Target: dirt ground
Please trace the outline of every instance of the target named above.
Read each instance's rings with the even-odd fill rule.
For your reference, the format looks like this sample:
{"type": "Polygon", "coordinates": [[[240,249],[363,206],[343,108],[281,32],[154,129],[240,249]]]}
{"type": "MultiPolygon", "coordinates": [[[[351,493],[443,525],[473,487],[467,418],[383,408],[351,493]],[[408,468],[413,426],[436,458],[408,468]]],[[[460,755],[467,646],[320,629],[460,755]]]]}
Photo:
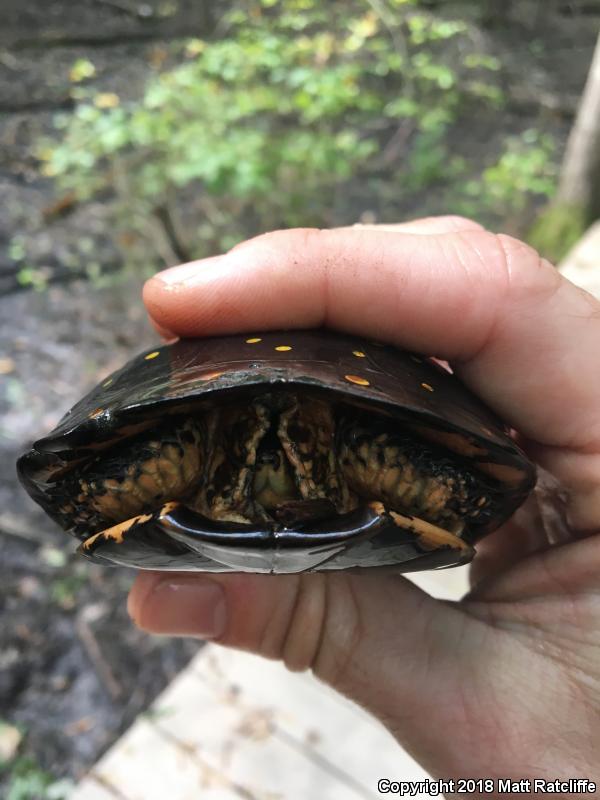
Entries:
{"type": "Polygon", "coordinates": [[[126,616],[125,597],[133,575],[127,570],[95,567],[74,554],[74,544],[45,517],[16,482],[13,464],[27,442],[53,427],[63,412],[96,381],[136,351],[154,341],[139,305],[139,287],[133,281],[114,290],[93,290],[86,284],[55,287],[45,294],[21,293],[3,301],[0,345],[4,366],[13,368],[3,376],[5,390],[1,412],[0,513],[0,718],[22,727],[25,737],[20,752],[33,755],[38,766],[54,774],[78,777],[185,664],[198,647],[192,641],[174,641],[146,636],[135,629],[126,616]]]}
{"type": "MultiPolygon", "coordinates": [[[[98,88],[131,97],[138,95],[151,70],[176,58],[176,45],[189,35],[204,35],[214,26],[215,5],[194,0],[82,0],[75,6],[67,0],[3,0],[0,18],[0,721],[17,727],[22,737],[17,758],[54,776],[79,777],[197,651],[197,643],[149,637],[135,630],[126,616],[124,601],[132,576],[129,571],[94,567],[73,554],[74,544],[48,520],[17,485],[14,460],[37,437],[47,432],[82,394],[125,359],[157,340],[145,319],[140,300],[141,276],[112,277],[105,285],[82,280],[82,264],[94,259],[105,273],[116,272],[122,261],[106,227],[106,206],[98,200],[76,208],[65,218],[49,213],[60,199],[50,182],[41,177],[30,145],[53,128],[54,113],[72,107],[68,72],[76,58],[93,58],[98,88]],[[28,258],[36,268],[47,270],[52,282],[45,291],[24,290],[16,277],[22,264],[15,252],[15,236],[26,241],[28,258]]],[[[555,135],[565,136],[585,77],[595,37],[593,4],[560,3],[560,16],[549,21],[547,4],[522,2],[512,30],[498,33],[499,51],[520,38],[522,45],[514,65],[516,105],[506,123],[508,131],[518,116],[520,126],[539,116],[538,100],[545,104],[544,123],[555,135]],[[531,25],[538,26],[538,38],[549,37],[541,50],[529,47],[531,25]]],[[[0,797],[6,797],[15,775],[9,770],[0,771],[0,797]]],[[[357,201],[354,218],[362,211],[357,201]]]]}

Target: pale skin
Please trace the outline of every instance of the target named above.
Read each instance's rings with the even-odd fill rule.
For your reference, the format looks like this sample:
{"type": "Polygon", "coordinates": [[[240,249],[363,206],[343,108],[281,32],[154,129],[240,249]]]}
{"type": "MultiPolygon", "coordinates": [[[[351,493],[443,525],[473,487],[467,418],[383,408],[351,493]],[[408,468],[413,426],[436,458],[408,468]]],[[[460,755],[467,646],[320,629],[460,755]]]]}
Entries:
{"type": "Polygon", "coordinates": [[[165,333],[187,336],[323,325],[377,339],[448,360],[464,382],[516,430],[527,452],[557,480],[557,491],[545,500],[556,520],[562,514],[563,543],[553,546],[533,501],[510,523],[481,543],[471,571],[472,590],[457,604],[435,600],[400,575],[312,574],[295,576],[139,574],[130,594],[129,610],[137,625],[154,633],[199,637],[282,661],[292,670],[312,669],[319,678],[371,711],[433,777],[589,778],[600,783],[600,535],[600,303],[567,281],[525,244],[509,237],[492,234],[470,220],[445,216],[395,226],[273,232],[244,243],[223,256],[176,267],[154,276],[145,287],[145,303],[156,326],[165,333]]]}

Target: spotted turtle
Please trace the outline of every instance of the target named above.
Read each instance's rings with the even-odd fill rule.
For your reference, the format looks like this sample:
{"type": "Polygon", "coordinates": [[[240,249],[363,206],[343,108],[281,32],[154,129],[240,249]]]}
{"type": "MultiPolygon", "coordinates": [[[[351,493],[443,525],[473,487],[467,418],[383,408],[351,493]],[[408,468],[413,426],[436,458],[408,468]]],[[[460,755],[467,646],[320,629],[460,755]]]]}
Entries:
{"type": "Polygon", "coordinates": [[[19,477],[29,493],[58,524],[81,540],[79,552],[93,561],[151,569],[282,573],[386,566],[403,572],[464,564],[474,556],[474,543],[508,519],[533,488],[536,471],[495,416],[445,368],[430,359],[374,342],[321,329],[182,340],[145,352],[105,379],[65,415],[56,428],[18,460],[19,477]]]}

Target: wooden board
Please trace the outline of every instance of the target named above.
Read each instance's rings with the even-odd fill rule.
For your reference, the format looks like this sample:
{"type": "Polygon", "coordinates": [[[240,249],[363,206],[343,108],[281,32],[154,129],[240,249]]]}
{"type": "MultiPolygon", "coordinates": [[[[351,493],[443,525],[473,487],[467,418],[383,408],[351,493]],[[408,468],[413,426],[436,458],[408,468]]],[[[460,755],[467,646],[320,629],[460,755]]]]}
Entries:
{"type": "Polygon", "coordinates": [[[284,798],[319,798],[323,800],[369,800],[379,797],[376,784],[379,777],[417,779],[426,775],[399,747],[382,726],[354,704],[338,696],[308,674],[291,674],[280,665],[257,657],[208,645],[173,683],[95,767],[72,796],[72,800],[180,800],[191,798],[265,800],[284,798]]]}

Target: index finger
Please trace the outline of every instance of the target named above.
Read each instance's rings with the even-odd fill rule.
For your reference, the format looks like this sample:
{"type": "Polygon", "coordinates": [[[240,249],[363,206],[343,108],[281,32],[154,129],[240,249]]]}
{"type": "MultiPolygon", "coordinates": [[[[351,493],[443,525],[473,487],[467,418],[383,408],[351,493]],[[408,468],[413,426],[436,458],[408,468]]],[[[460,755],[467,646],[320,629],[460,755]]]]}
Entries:
{"type": "Polygon", "coordinates": [[[515,239],[475,229],[428,235],[353,228],[348,229],[279,231],[254,238],[224,255],[167,270],[151,279],[145,289],[145,302],[155,322],[179,335],[188,336],[281,328],[326,326],[359,334],[448,360],[471,388],[523,435],[549,448],[563,448],[596,456],[588,479],[597,487],[600,480],[600,375],[597,352],[600,341],[600,303],[562,277],[531,248],[515,239]]]}

